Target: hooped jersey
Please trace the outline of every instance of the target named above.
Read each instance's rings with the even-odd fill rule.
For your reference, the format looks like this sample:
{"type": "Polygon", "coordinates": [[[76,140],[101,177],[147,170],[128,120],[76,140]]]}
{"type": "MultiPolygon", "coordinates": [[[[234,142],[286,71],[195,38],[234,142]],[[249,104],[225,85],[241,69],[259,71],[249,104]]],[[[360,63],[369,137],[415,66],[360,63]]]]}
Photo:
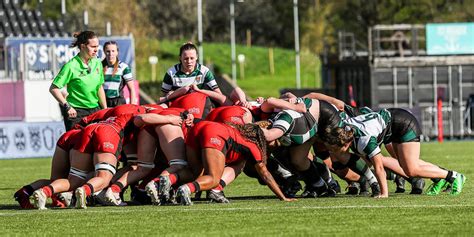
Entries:
{"type": "Polygon", "coordinates": [[[283,110],[276,115],[272,120],[272,124],[271,128],[276,128],[281,130],[285,133],[280,139],[283,145],[302,144],[307,141],[311,138],[317,134],[318,124],[314,117],[308,112],[304,113],[300,113],[292,110],[283,110]]]}
{"type": "Polygon", "coordinates": [[[162,92],[166,95],[169,91],[173,91],[183,87],[195,84],[201,89],[205,89],[212,90],[219,88],[212,72],[205,66],[197,63],[196,68],[192,73],[188,74],[181,71],[181,64],[177,64],[172,67],[168,69],[164,77],[162,85],[162,92]]]}
{"type": "Polygon", "coordinates": [[[345,123],[350,126],[354,129],[354,141],[351,146],[351,150],[357,154],[361,156],[366,156],[370,159],[381,152],[380,146],[386,138],[388,136],[390,136],[390,126],[391,116],[390,112],[385,109],[383,109],[378,112],[373,112],[366,114],[361,115],[345,120],[345,123]]]}
{"type": "Polygon", "coordinates": [[[123,62],[119,62],[115,71],[114,65],[109,66],[109,65],[104,66],[104,81],[103,88],[105,92],[106,98],[110,99],[111,98],[123,97],[123,88],[126,83],[133,80],[132,70],[130,68],[127,64],[123,62]]]}

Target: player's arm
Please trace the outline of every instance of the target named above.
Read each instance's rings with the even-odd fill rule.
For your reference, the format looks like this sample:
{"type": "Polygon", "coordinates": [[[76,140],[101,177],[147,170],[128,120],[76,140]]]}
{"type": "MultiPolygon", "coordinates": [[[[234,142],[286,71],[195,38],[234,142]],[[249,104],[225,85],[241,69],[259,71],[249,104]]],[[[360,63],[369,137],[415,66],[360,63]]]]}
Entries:
{"type": "Polygon", "coordinates": [[[283,136],[284,135],[284,131],[278,128],[264,129],[263,127],[262,130],[264,134],[266,141],[269,142],[273,141],[283,136]]]}
{"type": "Polygon", "coordinates": [[[107,108],[107,104],[106,99],[105,92],[102,85],[101,85],[98,90],[98,92],[99,104],[102,109],[106,109],[107,108]]]}
{"type": "Polygon", "coordinates": [[[291,198],[286,198],[271,174],[268,170],[264,162],[258,162],[255,164],[255,168],[257,172],[267,185],[278,198],[283,201],[294,201],[297,199],[291,198]]]}
{"type": "MultiPolygon", "coordinates": [[[[199,89],[197,85],[196,84],[192,84],[194,85],[191,85],[191,89],[198,92],[202,93],[208,96],[209,96],[210,99],[216,102],[220,105],[232,105],[232,103],[226,96],[221,93],[217,92],[214,90],[210,91],[212,90],[199,89]]],[[[218,87],[217,89],[219,89],[218,87]]]]}
{"type": "Polygon", "coordinates": [[[312,99],[323,100],[328,102],[336,106],[339,110],[343,111],[344,109],[345,104],[343,101],[333,97],[325,95],[320,93],[312,92],[302,97],[304,98],[308,98],[312,99]]]}
{"type": "Polygon", "coordinates": [[[384,198],[388,197],[388,187],[387,182],[386,175],[383,163],[383,156],[380,152],[378,154],[372,157],[371,159],[373,166],[375,170],[375,175],[377,179],[380,186],[381,192],[381,194],[377,197],[375,198],[384,198]]]}
{"type": "Polygon", "coordinates": [[[162,115],[150,113],[147,114],[142,114],[135,116],[134,120],[134,124],[138,127],[141,127],[145,125],[170,124],[171,124],[179,126],[182,124],[183,120],[180,116],[170,115],[162,115]]]}
{"type": "Polygon", "coordinates": [[[261,106],[261,110],[264,112],[269,113],[274,111],[274,109],[282,109],[280,110],[288,109],[296,111],[302,113],[306,112],[306,107],[304,103],[296,103],[298,104],[291,103],[285,100],[272,97],[269,97],[263,102],[261,106]]]}

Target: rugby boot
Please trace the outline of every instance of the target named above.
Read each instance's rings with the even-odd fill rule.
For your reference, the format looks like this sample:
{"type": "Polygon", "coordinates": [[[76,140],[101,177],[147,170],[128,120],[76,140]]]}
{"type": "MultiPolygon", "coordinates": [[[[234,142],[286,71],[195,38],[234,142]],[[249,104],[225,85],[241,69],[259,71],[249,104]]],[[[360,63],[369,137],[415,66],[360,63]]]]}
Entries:
{"type": "Polygon", "coordinates": [[[209,198],[211,203],[228,203],[230,202],[225,196],[223,191],[210,190],[209,192],[208,190],[208,198],[209,198]]]}
{"type": "Polygon", "coordinates": [[[426,194],[429,195],[437,195],[445,188],[448,183],[445,179],[441,179],[437,182],[433,182],[428,188],[426,194]]]}
{"type": "Polygon", "coordinates": [[[375,182],[370,185],[370,186],[372,193],[371,197],[372,195],[372,197],[376,197],[380,195],[381,193],[380,187],[378,183],[379,182],[375,182]]]}
{"type": "Polygon", "coordinates": [[[404,193],[405,191],[405,180],[402,176],[396,175],[396,176],[394,180],[394,181],[396,185],[396,189],[395,193],[404,193]]]}
{"type": "Polygon", "coordinates": [[[158,190],[158,195],[161,206],[162,205],[166,204],[170,202],[170,201],[171,181],[169,176],[160,176],[160,178],[158,190]]]}
{"type": "Polygon", "coordinates": [[[188,186],[186,185],[181,185],[178,189],[177,191],[176,198],[178,204],[188,206],[193,204],[191,200],[191,192],[188,186]]]}
{"type": "Polygon", "coordinates": [[[47,208],[45,207],[47,199],[47,197],[45,193],[44,194],[43,189],[39,189],[35,191],[32,196],[33,196],[34,204],[35,208],[39,209],[40,210],[46,210],[47,208]]]}
{"type": "Polygon", "coordinates": [[[357,195],[359,194],[360,184],[357,182],[351,182],[346,188],[346,193],[344,194],[349,195],[357,195]]]}
{"type": "Polygon", "coordinates": [[[412,185],[412,189],[410,193],[411,194],[421,194],[423,193],[424,185],[425,187],[425,182],[423,178],[412,178],[411,185],[412,185]]]}
{"type": "Polygon", "coordinates": [[[85,189],[82,187],[80,187],[75,190],[76,203],[75,207],[78,209],[87,209],[87,198],[85,189]]]}
{"type": "Polygon", "coordinates": [[[145,186],[145,190],[147,194],[151,199],[151,203],[154,205],[160,205],[160,199],[158,193],[158,188],[156,182],[152,180],[145,186]]]}
{"type": "Polygon", "coordinates": [[[462,174],[459,173],[452,184],[452,189],[450,194],[453,195],[459,195],[461,193],[466,180],[466,177],[462,174]]]}
{"type": "Polygon", "coordinates": [[[369,184],[365,178],[364,180],[360,182],[359,181],[360,187],[359,195],[364,196],[366,196],[370,194],[369,189],[370,188],[369,184]]]}
{"type": "Polygon", "coordinates": [[[111,188],[107,188],[107,189],[105,192],[105,201],[106,205],[111,206],[122,206],[126,205],[122,200],[120,197],[120,193],[113,192],[111,188]]]}
{"type": "Polygon", "coordinates": [[[30,196],[29,196],[24,188],[21,188],[21,189],[16,192],[15,191],[14,197],[15,201],[17,201],[22,209],[32,209],[36,207],[30,202],[30,196]]]}

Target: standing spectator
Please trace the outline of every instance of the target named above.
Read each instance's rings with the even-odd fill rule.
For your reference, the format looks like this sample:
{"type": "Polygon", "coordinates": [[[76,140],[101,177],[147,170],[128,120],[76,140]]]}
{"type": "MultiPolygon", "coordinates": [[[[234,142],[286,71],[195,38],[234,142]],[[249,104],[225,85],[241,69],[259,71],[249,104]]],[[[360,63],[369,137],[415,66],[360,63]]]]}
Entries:
{"type": "Polygon", "coordinates": [[[99,45],[99,41],[97,35],[91,31],[83,31],[74,35],[75,40],[70,47],[78,47],[80,52],[63,66],[58,74],[54,79],[50,87],[50,92],[53,96],[60,104],[66,130],[70,130],[82,118],[103,108],[107,108],[105,94],[102,85],[104,81],[103,69],[100,60],[96,57],[99,45]],[[68,95],[64,96],[60,90],[66,86],[68,95]]]}
{"type": "Polygon", "coordinates": [[[105,80],[104,84],[105,96],[106,94],[107,107],[114,107],[126,103],[125,99],[123,95],[123,90],[125,83],[130,91],[130,103],[133,104],[138,105],[138,103],[136,95],[136,91],[134,86],[132,72],[130,68],[126,63],[119,61],[118,57],[119,51],[118,44],[114,41],[108,41],[104,44],[103,51],[104,49],[105,58],[102,62],[105,80]]]}
{"type": "Polygon", "coordinates": [[[168,69],[163,79],[162,88],[163,97],[159,98],[161,102],[166,102],[177,98],[187,93],[191,89],[191,85],[196,84],[199,89],[204,89],[211,90],[220,94],[222,94],[219,88],[212,72],[205,66],[197,63],[198,56],[196,47],[193,43],[189,42],[180,47],[179,54],[181,62],[168,69]]]}

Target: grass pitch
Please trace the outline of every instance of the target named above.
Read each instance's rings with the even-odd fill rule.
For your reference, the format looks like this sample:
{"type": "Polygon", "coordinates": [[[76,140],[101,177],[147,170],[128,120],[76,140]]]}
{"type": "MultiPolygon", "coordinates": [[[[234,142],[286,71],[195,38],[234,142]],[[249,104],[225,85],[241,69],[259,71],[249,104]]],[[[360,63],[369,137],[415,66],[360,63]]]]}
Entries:
{"type": "MultiPolygon", "coordinates": [[[[296,236],[309,235],[378,236],[382,235],[413,236],[474,236],[474,180],[473,140],[466,142],[422,143],[422,158],[444,167],[464,173],[468,178],[462,194],[454,197],[444,193],[434,197],[425,195],[393,194],[394,186],[390,183],[390,199],[375,199],[368,197],[357,197],[340,194],[335,198],[301,199],[292,203],[285,203],[277,200],[268,188],[243,175],[226,188],[226,194],[231,200],[231,204],[208,204],[204,202],[195,202],[193,206],[138,206],[116,207],[92,207],[86,210],[64,209],[52,209],[44,211],[32,210],[20,210],[12,198],[13,194],[19,187],[36,179],[49,176],[50,159],[0,160],[0,230],[2,235],[91,235],[149,235],[210,236],[232,235],[247,236],[296,236]]],[[[427,186],[432,183],[426,180],[427,186]]],[[[343,189],[346,185],[341,182],[343,189]]],[[[407,183],[408,193],[410,188],[407,183]]]]}

